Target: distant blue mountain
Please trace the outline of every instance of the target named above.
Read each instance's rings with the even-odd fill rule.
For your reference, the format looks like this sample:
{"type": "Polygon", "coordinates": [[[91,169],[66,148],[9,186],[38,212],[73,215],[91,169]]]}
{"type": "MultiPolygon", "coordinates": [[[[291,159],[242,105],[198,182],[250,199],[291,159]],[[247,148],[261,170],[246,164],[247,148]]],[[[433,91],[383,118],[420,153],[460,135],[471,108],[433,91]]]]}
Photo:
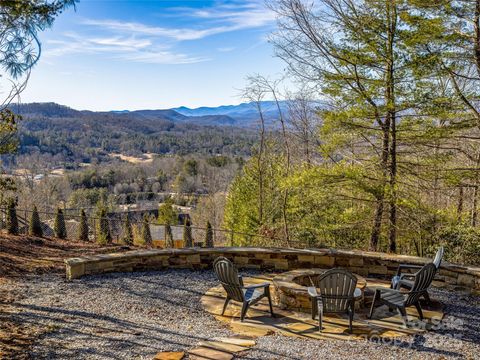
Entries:
{"type": "MultiPolygon", "coordinates": [[[[68,107],[54,103],[32,103],[26,104],[13,105],[12,110],[30,118],[36,118],[40,117],[51,118],[71,118],[96,119],[100,121],[107,118],[111,120],[125,121],[130,119],[136,122],[142,122],[169,121],[175,123],[190,123],[198,125],[219,126],[251,127],[258,123],[259,115],[257,107],[255,103],[244,103],[237,105],[227,105],[215,107],[203,107],[195,108],[181,107],[170,109],[146,110],[140,110],[130,111],[126,110],[101,112],[76,110],[68,107]]],[[[260,103],[264,118],[267,124],[273,124],[279,117],[279,113],[276,102],[271,101],[264,101],[260,103]]],[[[284,116],[288,117],[287,101],[283,101],[279,103],[284,116]]]]}
{"type": "MultiPolygon", "coordinates": [[[[171,109],[185,116],[207,116],[222,115],[227,116],[235,120],[235,125],[240,126],[250,126],[256,123],[259,119],[259,115],[256,103],[242,103],[238,105],[226,105],[215,107],[209,107],[189,108],[184,106],[171,109]]],[[[279,117],[279,113],[277,105],[274,101],[262,101],[260,105],[264,116],[267,121],[271,122],[279,117]]],[[[284,116],[288,116],[287,101],[280,101],[280,108],[284,116]]]]}

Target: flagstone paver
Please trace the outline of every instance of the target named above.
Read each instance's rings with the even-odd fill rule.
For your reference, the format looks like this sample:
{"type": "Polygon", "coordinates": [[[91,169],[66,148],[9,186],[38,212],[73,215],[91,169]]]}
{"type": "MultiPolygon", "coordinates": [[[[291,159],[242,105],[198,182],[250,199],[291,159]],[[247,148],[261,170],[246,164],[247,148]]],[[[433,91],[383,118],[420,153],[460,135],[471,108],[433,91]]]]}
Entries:
{"type": "Polygon", "coordinates": [[[185,354],[185,352],[160,352],[152,359],[155,360],[181,360],[184,358],[185,354]]]}
{"type": "MultiPolygon", "coordinates": [[[[385,305],[376,310],[374,319],[370,320],[366,317],[368,309],[364,308],[357,312],[353,324],[353,334],[348,333],[348,320],[345,316],[333,314],[327,314],[324,318],[322,333],[318,331],[318,320],[312,320],[310,314],[274,307],[275,318],[270,317],[267,303],[263,301],[250,309],[244,322],[240,321],[239,317],[241,308],[239,304],[231,301],[223,317],[221,313],[225,297],[225,293],[221,286],[216,286],[207,291],[201,300],[205,310],[213,314],[217,320],[228,324],[233,332],[256,337],[265,336],[277,332],[287,336],[317,339],[325,339],[360,340],[373,337],[392,338],[415,334],[425,331],[429,324],[435,324],[443,318],[442,306],[438,303],[431,308],[425,308],[424,313],[425,321],[420,321],[415,308],[408,308],[407,312],[411,323],[409,328],[404,328],[402,320],[397,313],[390,313],[385,305]]],[[[388,282],[368,278],[368,283],[365,293],[372,294],[374,287],[382,286],[387,288],[388,282]]],[[[245,283],[250,284],[271,281],[272,277],[267,275],[253,278],[246,278],[245,283]]]]}
{"type": "Polygon", "coordinates": [[[244,351],[249,349],[249,347],[246,347],[234,344],[228,343],[225,342],[212,340],[213,341],[203,341],[198,344],[200,346],[212,348],[217,350],[224,351],[232,353],[236,353],[244,351]]]}
{"type": "Polygon", "coordinates": [[[228,337],[230,338],[224,337],[215,337],[217,338],[213,338],[213,340],[218,341],[225,343],[233,344],[248,348],[256,345],[256,341],[250,338],[238,337],[228,337]]]}
{"type": "Polygon", "coordinates": [[[217,337],[208,341],[202,341],[197,344],[197,346],[189,351],[189,359],[213,359],[217,360],[230,359],[236,354],[250,350],[256,343],[255,341],[250,338],[238,337],[217,337]]]}
{"type": "Polygon", "coordinates": [[[202,346],[200,346],[193,349],[189,350],[189,359],[192,360],[229,360],[233,359],[234,355],[229,352],[202,346]]]}

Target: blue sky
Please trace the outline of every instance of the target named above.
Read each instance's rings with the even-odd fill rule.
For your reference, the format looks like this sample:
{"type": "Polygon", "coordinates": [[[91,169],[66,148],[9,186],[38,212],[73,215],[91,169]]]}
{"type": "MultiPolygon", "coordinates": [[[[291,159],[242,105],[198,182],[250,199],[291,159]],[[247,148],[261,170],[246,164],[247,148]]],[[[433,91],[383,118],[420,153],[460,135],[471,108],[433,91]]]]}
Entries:
{"type": "Polygon", "coordinates": [[[284,64],[273,56],[273,49],[266,39],[275,27],[275,17],[264,5],[263,0],[224,1],[136,1],[82,0],[77,5],[76,11],[69,9],[58,18],[52,28],[40,34],[43,54],[39,64],[34,68],[27,88],[21,96],[22,102],[39,102],[52,101],[79,109],[105,110],[169,108],[184,105],[192,107],[239,103],[239,89],[243,87],[245,75],[256,73],[273,76],[282,72],[284,64]]]}

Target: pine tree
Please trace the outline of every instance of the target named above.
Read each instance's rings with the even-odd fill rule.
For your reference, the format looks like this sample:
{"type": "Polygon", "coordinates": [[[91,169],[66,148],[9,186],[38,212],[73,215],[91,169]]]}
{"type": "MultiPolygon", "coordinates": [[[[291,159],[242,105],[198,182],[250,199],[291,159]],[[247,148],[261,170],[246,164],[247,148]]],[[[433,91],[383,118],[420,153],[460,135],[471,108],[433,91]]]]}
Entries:
{"type": "Polygon", "coordinates": [[[143,241],[147,246],[151,246],[152,242],[152,238],[149,224],[148,217],[146,214],[143,219],[142,228],[142,237],[143,241]]]}
{"type": "Polygon", "coordinates": [[[100,218],[98,222],[97,229],[97,242],[102,245],[109,244],[112,240],[109,224],[109,220],[107,217],[106,209],[105,208],[101,208],[99,215],[100,218]]]}
{"type": "Polygon", "coordinates": [[[77,237],[79,241],[85,241],[83,242],[89,241],[89,233],[88,222],[86,214],[84,210],[82,208],[80,215],[80,221],[78,231],[78,237],[77,237]]]}
{"type": "Polygon", "coordinates": [[[210,222],[208,221],[207,221],[205,237],[205,246],[210,248],[213,247],[214,247],[213,238],[213,230],[210,222]]]}
{"type": "Polygon", "coordinates": [[[18,220],[16,210],[16,204],[14,199],[9,199],[8,203],[7,214],[6,225],[7,231],[9,234],[16,235],[18,234],[19,230],[18,220]]]}
{"type": "Polygon", "coordinates": [[[63,212],[60,208],[57,208],[57,210],[54,223],[54,228],[55,236],[60,239],[66,239],[67,235],[66,228],[65,220],[63,212]]]}
{"type": "Polygon", "coordinates": [[[184,247],[193,247],[193,242],[191,225],[189,219],[186,219],[184,225],[183,233],[183,237],[184,247]]]}
{"type": "Polygon", "coordinates": [[[29,225],[29,234],[33,236],[35,236],[42,237],[43,235],[42,225],[40,219],[38,211],[36,206],[34,206],[31,215],[31,217],[29,225]]]}
{"type": "Polygon", "coordinates": [[[161,224],[173,224],[177,223],[178,216],[173,206],[174,202],[169,196],[159,208],[158,217],[158,223],[161,224]]]}
{"type": "Polygon", "coordinates": [[[122,243],[126,245],[132,245],[133,243],[133,231],[128,215],[127,216],[126,214],[125,219],[123,222],[123,234],[121,240],[122,243]]]}
{"type": "Polygon", "coordinates": [[[173,236],[172,231],[170,224],[167,223],[165,226],[165,247],[168,248],[174,248],[173,236]]]}

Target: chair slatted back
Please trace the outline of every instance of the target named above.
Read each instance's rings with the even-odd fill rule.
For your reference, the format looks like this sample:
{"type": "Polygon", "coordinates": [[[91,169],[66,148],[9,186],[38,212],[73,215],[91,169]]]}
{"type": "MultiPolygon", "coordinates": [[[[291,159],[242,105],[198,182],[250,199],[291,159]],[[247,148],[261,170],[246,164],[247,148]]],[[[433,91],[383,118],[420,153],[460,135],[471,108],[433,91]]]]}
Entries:
{"type": "Polygon", "coordinates": [[[319,278],[317,283],[320,293],[322,301],[323,309],[326,312],[342,312],[346,311],[353,297],[357,282],[357,279],[354,275],[347,271],[342,269],[331,269],[326,272],[319,278]]]}
{"type": "Polygon", "coordinates": [[[442,260],[444,252],[444,250],[443,246],[439,248],[433,261],[433,263],[436,267],[438,269],[440,267],[442,260]]]}
{"type": "Polygon", "coordinates": [[[411,290],[409,291],[405,301],[405,306],[409,306],[417,302],[422,295],[430,286],[435,276],[437,269],[434,263],[429,263],[424,266],[417,272],[413,286],[411,290]]]}
{"type": "Polygon", "coordinates": [[[214,262],[213,266],[217,277],[221,283],[228,296],[235,301],[244,302],[244,295],[236,267],[234,265],[231,261],[223,257],[218,257],[214,262]]]}

